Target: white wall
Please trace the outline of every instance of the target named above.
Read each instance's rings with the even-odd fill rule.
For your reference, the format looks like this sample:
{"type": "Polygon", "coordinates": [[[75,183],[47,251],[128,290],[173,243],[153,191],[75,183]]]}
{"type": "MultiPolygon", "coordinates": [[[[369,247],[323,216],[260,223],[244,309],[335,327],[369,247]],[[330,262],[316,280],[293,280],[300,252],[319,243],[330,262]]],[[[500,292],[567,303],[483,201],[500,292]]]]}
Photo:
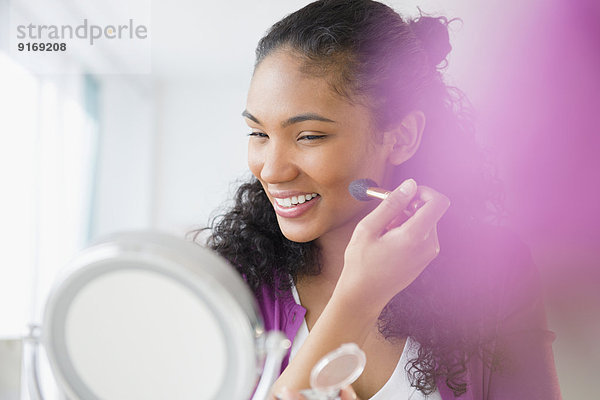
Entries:
{"type": "Polygon", "coordinates": [[[158,93],[159,109],[157,125],[158,131],[156,188],[155,192],[156,200],[155,216],[157,228],[181,235],[198,225],[207,224],[210,213],[221,206],[229,196],[230,182],[245,175],[247,168],[246,158],[247,128],[241,116],[245,103],[247,86],[234,84],[223,78],[213,82],[198,82],[191,84],[174,83],[165,85],[158,93]]]}
{"type": "Polygon", "coordinates": [[[93,207],[94,211],[91,230],[93,238],[122,230],[151,228],[153,220],[152,215],[155,166],[154,160],[155,142],[154,101],[153,92],[145,85],[129,77],[114,75],[101,76],[100,87],[100,138],[97,171],[97,184],[93,207]]]}

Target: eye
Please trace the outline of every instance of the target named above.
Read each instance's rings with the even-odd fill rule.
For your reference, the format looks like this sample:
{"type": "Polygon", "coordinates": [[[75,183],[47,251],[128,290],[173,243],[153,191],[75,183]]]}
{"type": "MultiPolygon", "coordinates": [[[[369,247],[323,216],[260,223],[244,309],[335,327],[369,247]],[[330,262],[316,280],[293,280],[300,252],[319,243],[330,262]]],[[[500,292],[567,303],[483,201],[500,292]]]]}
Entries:
{"type": "Polygon", "coordinates": [[[266,133],[258,132],[251,132],[247,135],[252,137],[267,138],[268,138],[268,135],[264,134],[266,133]]]}
{"type": "Polygon", "coordinates": [[[325,135],[306,135],[301,137],[297,140],[300,140],[305,139],[309,141],[313,141],[325,138],[327,136],[325,135]]]}

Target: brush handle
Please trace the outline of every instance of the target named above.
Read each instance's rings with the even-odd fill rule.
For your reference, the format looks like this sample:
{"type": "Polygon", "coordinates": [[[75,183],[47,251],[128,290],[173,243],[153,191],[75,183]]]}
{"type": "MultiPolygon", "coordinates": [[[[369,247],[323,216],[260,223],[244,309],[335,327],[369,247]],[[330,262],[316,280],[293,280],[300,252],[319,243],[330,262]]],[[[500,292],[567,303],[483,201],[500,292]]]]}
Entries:
{"type": "Polygon", "coordinates": [[[366,189],[366,194],[370,197],[376,198],[381,200],[385,200],[391,192],[381,188],[375,187],[370,187],[366,189]]]}
{"type": "MultiPolygon", "coordinates": [[[[370,187],[366,189],[366,194],[370,197],[376,198],[381,200],[385,200],[391,192],[387,190],[377,187],[370,187]]],[[[407,216],[413,215],[424,203],[420,198],[417,197],[411,201],[408,206],[404,211],[407,216]]]]}

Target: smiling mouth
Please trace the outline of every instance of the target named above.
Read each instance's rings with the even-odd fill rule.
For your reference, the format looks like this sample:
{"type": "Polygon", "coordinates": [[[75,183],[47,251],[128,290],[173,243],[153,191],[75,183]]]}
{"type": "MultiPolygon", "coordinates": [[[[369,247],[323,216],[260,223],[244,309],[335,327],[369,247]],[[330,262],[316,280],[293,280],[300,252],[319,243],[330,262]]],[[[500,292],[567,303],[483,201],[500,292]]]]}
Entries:
{"type": "Polygon", "coordinates": [[[290,197],[288,198],[275,198],[275,200],[279,206],[286,208],[290,208],[309,201],[320,195],[317,193],[310,193],[303,195],[290,197]]]}

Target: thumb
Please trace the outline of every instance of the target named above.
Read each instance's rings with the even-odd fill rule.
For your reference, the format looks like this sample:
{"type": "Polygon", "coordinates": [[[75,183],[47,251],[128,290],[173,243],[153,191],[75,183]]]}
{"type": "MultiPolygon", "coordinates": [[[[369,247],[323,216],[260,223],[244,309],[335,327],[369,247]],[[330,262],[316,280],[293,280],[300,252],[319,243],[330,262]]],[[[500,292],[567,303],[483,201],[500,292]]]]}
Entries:
{"type": "Polygon", "coordinates": [[[282,390],[281,396],[281,400],[301,400],[301,395],[297,392],[295,392],[290,389],[286,387],[285,386],[282,390]]]}
{"type": "Polygon", "coordinates": [[[411,178],[406,180],[397,188],[389,194],[387,198],[380,203],[375,209],[360,221],[361,228],[374,235],[377,235],[385,230],[389,223],[399,215],[407,207],[417,191],[417,185],[414,179],[411,178]]]}
{"type": "Polygon", "coordinates": [[[340,400],[359,400],[354,390],[350,384],[349,386],[348,386],[341,391],[340,396],[340,400]]]}

